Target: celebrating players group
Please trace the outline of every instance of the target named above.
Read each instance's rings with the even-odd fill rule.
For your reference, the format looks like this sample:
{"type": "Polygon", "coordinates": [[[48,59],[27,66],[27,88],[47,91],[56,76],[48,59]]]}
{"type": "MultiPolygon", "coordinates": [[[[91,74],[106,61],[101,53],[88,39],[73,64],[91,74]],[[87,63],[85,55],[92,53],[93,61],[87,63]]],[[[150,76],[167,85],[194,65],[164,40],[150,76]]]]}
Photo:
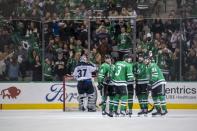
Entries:
{"type": "MultiPolygon", "coordinates": [[[[125,54],[122,59],[114,63],[110,55],[105,55],[105,62],[99,67],[98,72],[98,86],[97,86],[100,91],[102,97],[102,101],[100,105],[102,109],[102,115],[107,115],[111,117],[118,116],[132,116],[133,103],[134,91],[138,99],[141,110],[138,113],[139,116],[143,115],[145,116],[153,110],[148,110],[148,97],[150,92],[154,103],[153,107],[156,111],[152,113],[152,116],[159,116],[166,115],[167,113],[165,93],[165,86],[166,82],[162,72],[154,61],[149,57],[145,57],[144,58],[142,54],[138,54],[136,62],[133,62],[133,56],[129,54],[125,54]],[[109,108],[107,108],[107,100],[109,97],[109,108]]],[[[73,76],[77,79],[78,83],[77,87],[79,95],[79,109],[83,111],[85,110],[83,99],[84,99],[86,93],[88,98],[87,107],[88,111],[96,111],[96,102],[95,89],[92,82],[92,73],[97,69],[94,65],[87,62],[87,57],[82,56],[79,63],[76,67],[74,71],[73,76]]]]}

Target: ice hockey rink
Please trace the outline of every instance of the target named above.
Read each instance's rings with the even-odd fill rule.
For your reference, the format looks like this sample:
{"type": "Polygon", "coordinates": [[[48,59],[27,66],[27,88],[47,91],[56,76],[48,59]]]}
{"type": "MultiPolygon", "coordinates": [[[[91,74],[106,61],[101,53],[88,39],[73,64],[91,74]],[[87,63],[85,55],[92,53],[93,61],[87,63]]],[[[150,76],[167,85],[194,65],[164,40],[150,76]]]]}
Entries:
{"type": "Polygon", "coordinates": [[[107,117],[103,117],[100,112],[63,112],[59,110],[0,110],[0,131],[17,131],[15,130],[22,131],[104,131],[108,130],[115,131],[128,131],[126,130],[135,131],[187,131],[197,131],[197,110],[169,110],[169,112],[166,116],[162,117],[152,117],[150,114],[146,117],[139,117],[135,114],[139,111],[137,110],[134,111],[134,115],[131,117],[112,117],[114,118],[107,117]]]}

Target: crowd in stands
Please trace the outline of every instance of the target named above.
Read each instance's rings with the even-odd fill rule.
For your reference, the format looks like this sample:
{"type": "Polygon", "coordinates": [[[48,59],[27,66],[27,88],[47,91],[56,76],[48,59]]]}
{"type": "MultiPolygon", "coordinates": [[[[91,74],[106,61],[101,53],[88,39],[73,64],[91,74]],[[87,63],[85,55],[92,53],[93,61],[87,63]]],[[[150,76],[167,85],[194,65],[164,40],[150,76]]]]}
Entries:
{"type": "MultiPolygon", "coordinates": [[[[85,18],[89,16],[122,16],[137,15],[137,30],[136,34],[137,38],[137,53],[147,53],[152,56],[163,71],[168,81],[177,81],[181,80],[190,81],[197,81],[197,18],[185,18],[191,15],[193,11],[190,7],[194,6],[182,0],[182,4],[178,6],[177,10],[173,10],[169,12],[168,18],[163,19],[159,17],[152,19],[144,19],[142,12],[137,7],[137,2],[134,0],[129,1],[127,0],[96,0],[93,2],[89,0],[20,0],[17,2],[12,2],[12,0],[7,0],[7,2],[14,5],[12,10],[5,12],[2,8],[2,16],[0,20],[0,81],[39,81],[43,80],[48,81],[61,81],[65,75],[71,75],[74,68],[82,54],[88,54],[90,61],[99,66],[103,61],[104,55],[109,53],[113,56],[114,61],[118,60],[122,53],[128,52],[130,48],[132,49],[133,38],[132,33],[132,20],[128,19],[120,19],[110,20],[106,18],[92,20],[90,24],[91,30],[90,55],[88,51],[88,22],[85,18]],[[129,42],[128,46],[123,47],[119,44],[123,41],[129,42]],[[184,19],[176,19],[181,16],[184,16],[184,19]]],[[[3,0],[0,4],[5,4],[3,0]]]]}

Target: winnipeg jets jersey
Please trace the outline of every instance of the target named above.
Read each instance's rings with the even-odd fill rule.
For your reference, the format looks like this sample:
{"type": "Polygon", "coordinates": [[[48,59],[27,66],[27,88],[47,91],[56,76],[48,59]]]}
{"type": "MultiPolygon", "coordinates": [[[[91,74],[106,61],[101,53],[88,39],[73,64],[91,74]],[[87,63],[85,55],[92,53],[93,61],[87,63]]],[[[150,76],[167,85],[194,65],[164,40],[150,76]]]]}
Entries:
{"type": "Polygon", "coordinates": [[[92,79],[92,72],[96,71],[96,66],[92,64],[88,63],[80,62],[75,68],[73,74],[74,78],[78,80],[77,81],[87,80],[88,79],[92,79]]]}

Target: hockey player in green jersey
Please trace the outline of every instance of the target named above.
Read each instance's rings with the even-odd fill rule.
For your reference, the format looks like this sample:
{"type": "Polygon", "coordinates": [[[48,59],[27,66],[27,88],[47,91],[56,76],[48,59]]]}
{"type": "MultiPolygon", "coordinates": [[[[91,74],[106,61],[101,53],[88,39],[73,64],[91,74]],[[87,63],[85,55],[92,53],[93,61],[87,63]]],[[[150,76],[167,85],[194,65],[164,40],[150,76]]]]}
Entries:
{"type": "Polygon", "coordinates": [[[152,116],[160,115],[164,115],[168,113],[167,110],[166,104],[165,87],[166,82],[163,75],[161,71],[157,65],[156,63],[151,62],[151,61],[148,57],[145,59],[145,63],[147,66],[147,71],[149,80],[149,84],[151,89],[152,99],[153,97],[154,104],[156,111],[157,112],[152,113],[152,116]]]}
{"type": "Polygon", "coordinates": [[[148,112],[148,89],[147,89],[149,81],[148,80],[147,73],[147,69],[145,64],[144,63],[144,59],[141,53],[140,55],[139,53],[138,58],[138,59],[134,67],[134,72],[136,80],[136,86],[135,91],[136,89],[136,95],[138,99],[141,110],[142,111],[138,112],[138,115],[144,115],[142,114],[146,115],[148,112]]]}
{"type": "Polygon", "coordinates": [[[133,64],[132,59],[133,57],[130,55],[126,57],[129,57],[124,60],[127,62],[128,62],[128,67],[129,69],[127,73],[128,73],[127,76],[128,76],[127,79],[127,83],[128,97],[128,109],[127,116],[128,114],[130,118],[132,114],[133,102],[134,88],[134,86],[135,82],[134,84],[135,79],[133,71],[134,66],[133,68],[133,64]]]}
{"type": "Polygon", "coordinates": [[[107,98],[109,95],[109,110],[110,114],[112,114],[113,108],[113,101],[114,93],[114,89],[111,83],[111,77],[113,70],[114,66],[112,65],[111,56],[109,55],[105,55],[105,62],[100,66],[98,76],[98,89],[100,90],[102,98],[102,101],[100,105],[101,105],[102,111],[102,115],[104,115],[109,114],[106,111],[106,106],[107,98]]]}
{"type": "Polygon", "coordinates": [[[128,98],[127,91],[127,84],[128,82],[132,83],[133,75],[131,66],[127,61],[127,60],[129,57],[126,53],[123,58],[123,61],[119,61],[115,63],[115,66],[113,75],[112,79],[114,86],[115,92],[114,103],[113,112],[114,110],[114,115],[117,116],[120,114],[116,111],[118,111],[119,101],[121,101],[120,112],[121,115],[125,116],[126,114],[126,107],[128,98]]]}

